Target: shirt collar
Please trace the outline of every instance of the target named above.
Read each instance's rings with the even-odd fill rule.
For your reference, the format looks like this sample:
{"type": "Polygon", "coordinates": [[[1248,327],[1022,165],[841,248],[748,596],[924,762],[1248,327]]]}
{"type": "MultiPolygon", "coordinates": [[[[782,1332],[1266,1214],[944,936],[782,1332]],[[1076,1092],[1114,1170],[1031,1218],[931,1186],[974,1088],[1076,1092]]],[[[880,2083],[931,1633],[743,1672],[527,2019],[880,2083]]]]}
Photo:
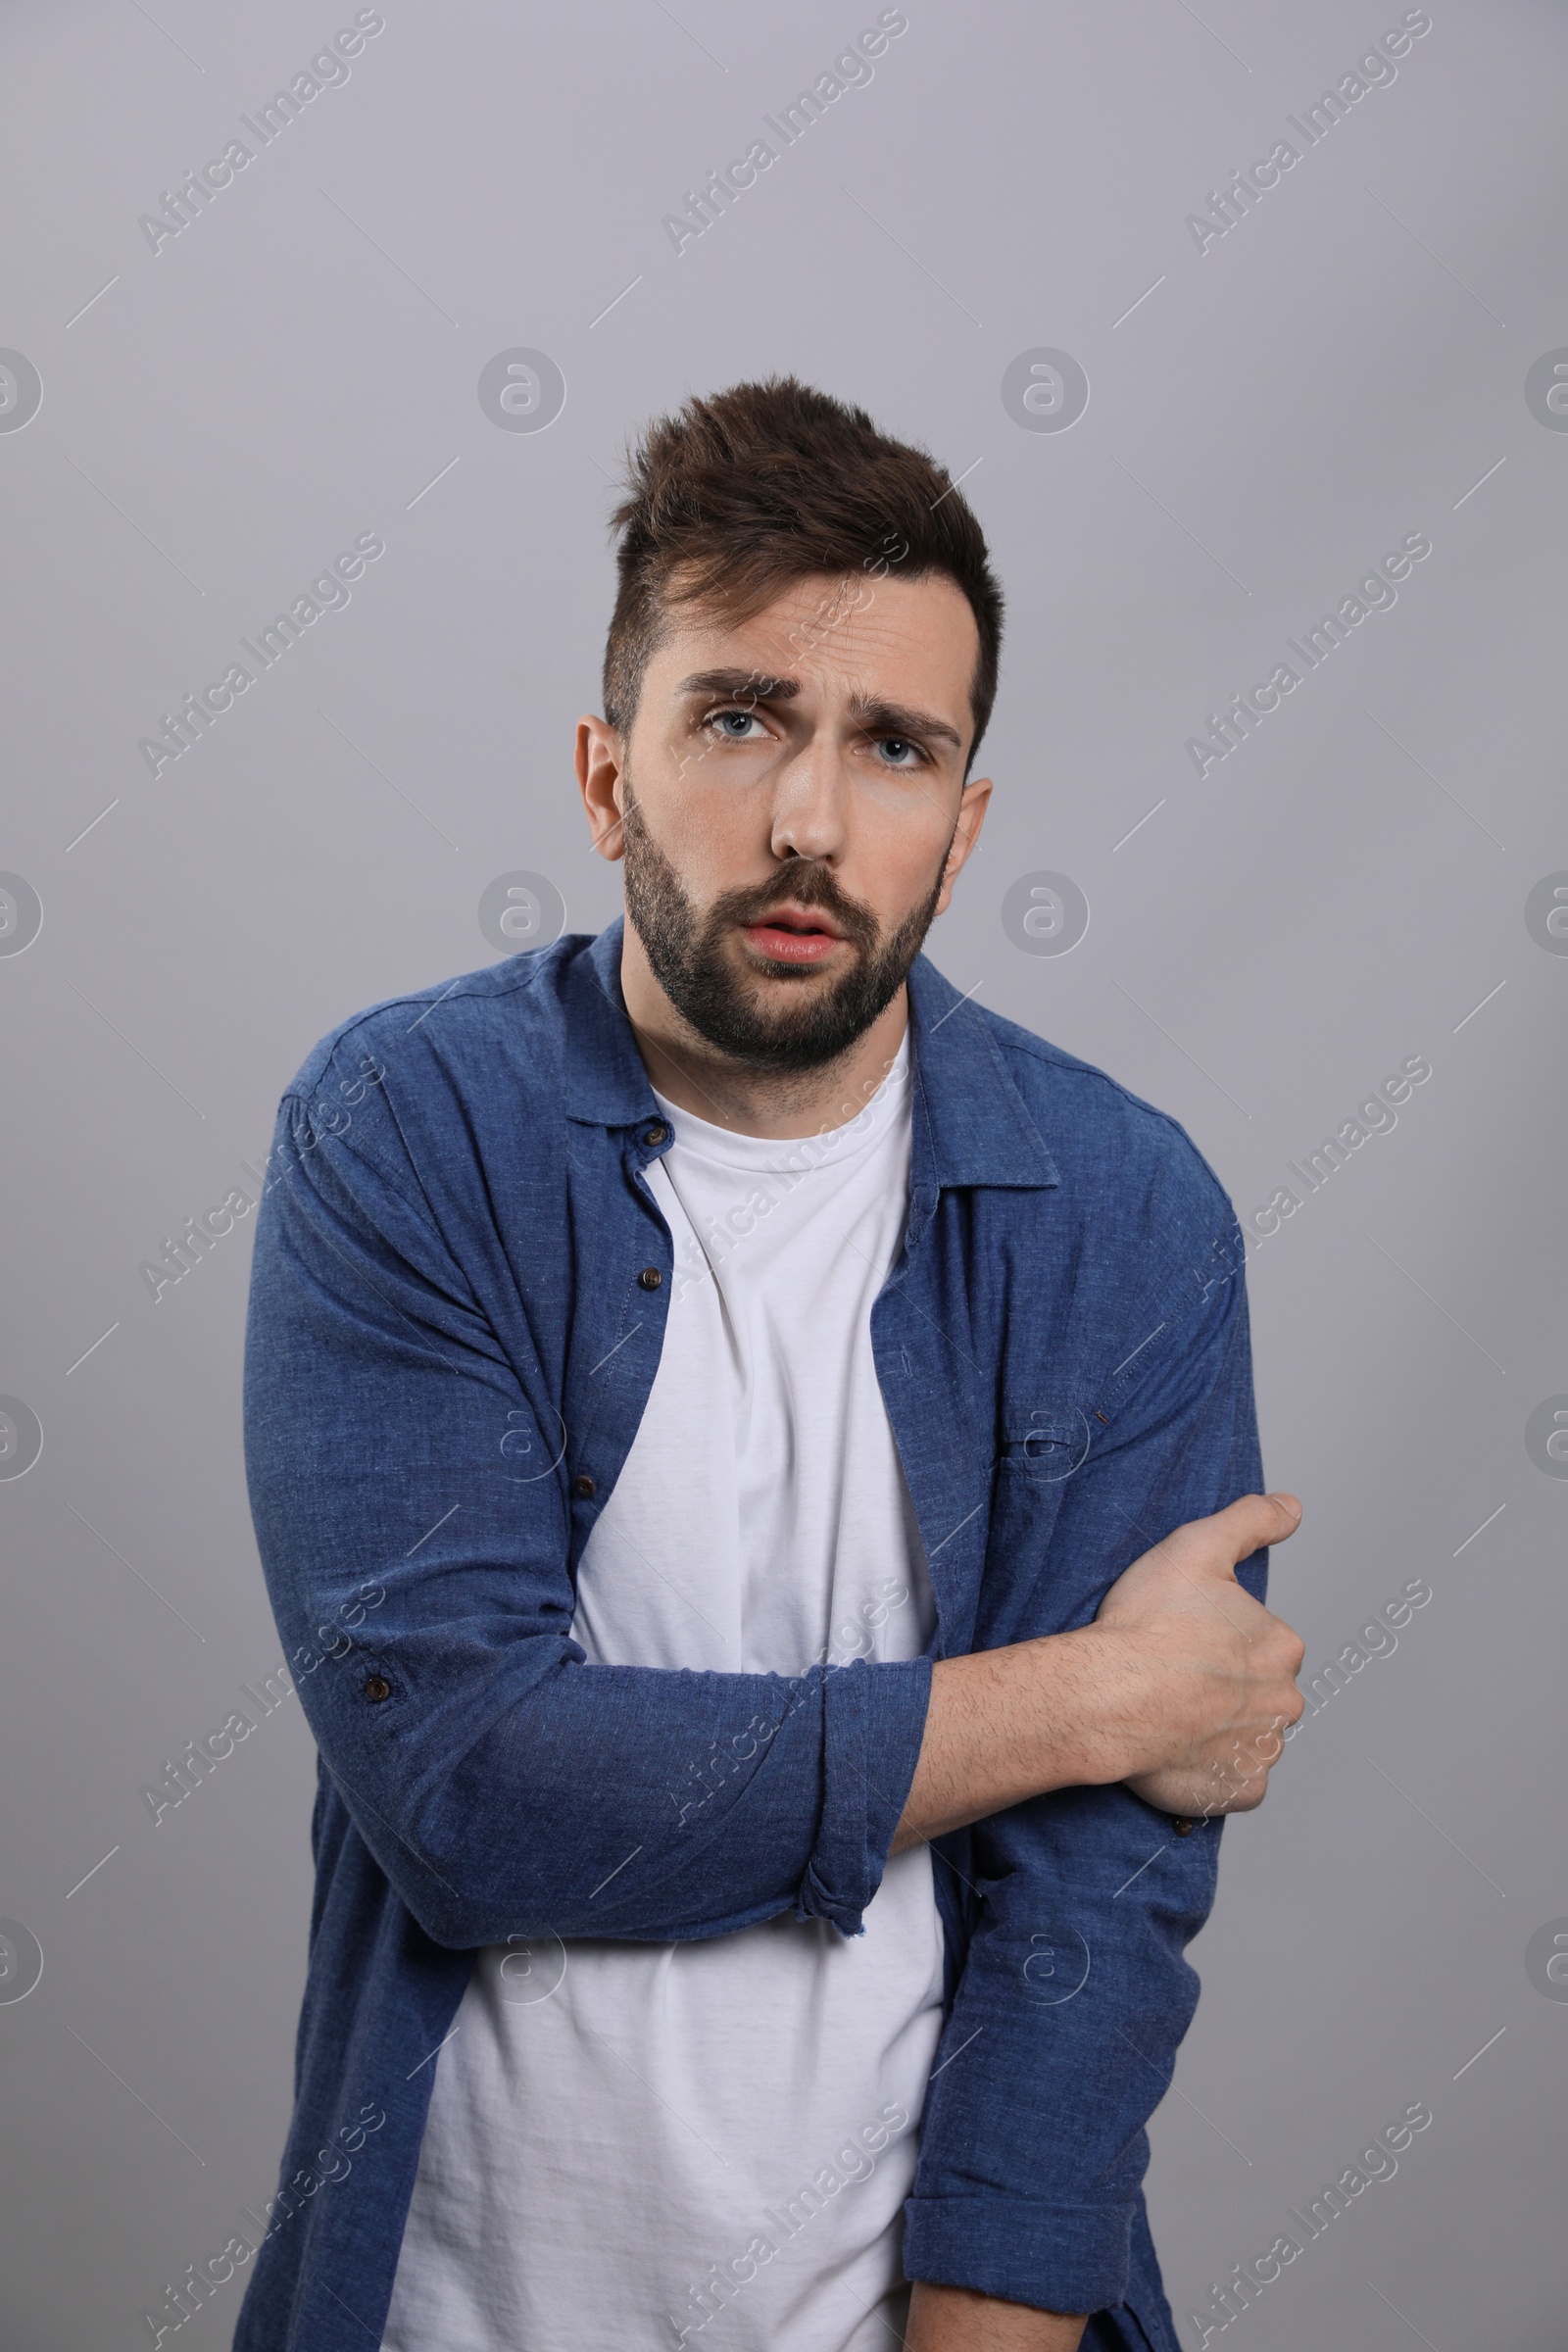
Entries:
{"type": "Polygon", "coordinates": [[[624,916],[618,917],[595,938],[585,954],[574,955],[565,965],[563,988],[566,1026],[565,1085],[567,1116],[585,1123],[623,1127],[659,1120],[657,1102],[626,1013],[620,981],[620,956],[624,916]]]}
{"type": "MultiPolygon", "coordinates": [[[[1044,1187],[1059,1183],[1056,1167],[987,1021],[922,954],[908,972],[914,1084],[925,1147],[920,1154],[936,1186],[1044,1187]]],[[[658,1105],[625,1010],[619,975],[624,916],[615,918],[565,969],[564,992],[569,1037],[565,1076],[567,1116],[585,1123],[628,1127],[658,1120],[658,1105]]]]}
{"type": "Polygon", "coordinates": [[[990,1023],[922,953],[911,967],[908,982],[917,1097],[926,1114],[931,1172],[937,1186],[1053,1187],[1060,1182],[1056,1166],[1009,1070],[990,1023]]]}

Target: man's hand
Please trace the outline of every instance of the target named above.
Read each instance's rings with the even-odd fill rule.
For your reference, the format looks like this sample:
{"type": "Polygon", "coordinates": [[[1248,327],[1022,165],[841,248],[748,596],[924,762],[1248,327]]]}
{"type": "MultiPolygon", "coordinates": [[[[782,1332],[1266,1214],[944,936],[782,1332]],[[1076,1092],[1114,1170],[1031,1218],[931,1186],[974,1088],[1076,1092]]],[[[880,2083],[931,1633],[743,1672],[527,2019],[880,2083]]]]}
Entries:
{"type": "Polygon", "coordinates": [[[1134,1562],[1107,1592],[1092,1626],[936,1663],[922,1746],[893,1852],[1057,1788],[1123,1782],[1160,1810],[1194,1816],[1249,1809],[1262,1801],[1269,1766],[1283,1750],[1282,1731],[1304,1711],[1295,1681],[1305,1652],[1298,1636],[1237,1584],[1233,1568],[1260,1547],[1285,1541],[1300,1522],[1300,1506],[1292,1495],[1248,1495],[1216,1515],[1181,1526],[1134,1562]]]}
{"type": "Polygon", "coordinates": [[[1292,1629],[1239,1587],[1233,1567],[1260,1547],[1286,1540],[1300,1522],[1300,1505],[1293,1495],[1245,1496],[1224,1511],[1179,1528],[1136,1561],[1108,1591],[1095,1625],[1132,1642],[1134,1682],[1144,1729],[1166,1750],[1161,1763],[1123,1776],[1136,1793],[1161,1810],[1188,1817],[1254,1809],[1266,1792],[1268,1769],[1283,1751],[1283,1729],[1299,1719],[1305,1704],[1295,1685],[1305,1647],[1292,1629]]]}
{"type": "Polygon", "coordinates": [[[906,2352],[1077,2352],[1086,2318],[1058,2315],[964,2289],[920,2280],[913,2285],[908,2328],[905,2338],[906,2352]]]}

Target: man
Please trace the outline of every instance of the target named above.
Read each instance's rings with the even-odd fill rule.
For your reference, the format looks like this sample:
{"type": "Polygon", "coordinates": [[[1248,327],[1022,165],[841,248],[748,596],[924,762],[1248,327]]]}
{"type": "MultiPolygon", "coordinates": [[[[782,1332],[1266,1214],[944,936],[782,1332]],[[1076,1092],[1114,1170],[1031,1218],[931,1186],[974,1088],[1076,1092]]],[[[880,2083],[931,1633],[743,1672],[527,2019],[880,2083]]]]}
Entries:
{"type": "Polygon", "coordinates": [[[706,2343],[764,2352],[1047,2352],[1175,2343],[1142,2207],[1145,2132],[1197,1997],[1182,1950],[1211,1905],[1220,1814],[1257,1801],[1298,1700],[1299,1642],[1260,1605],[1265,1550],[1299,1515],[1259,1486],[1239,1232],[1224,1194],[1178,1127],[1084,1065],[963,999],[918,953],[978,837],[992,785],[969,770],[995,693],[1002,606],[977,521],[944,471],[851,410],[789,379],[737,387],[652,427],[632,463],[600,716],[579,722],[576,769],[595,848],[624,864],[626,920],[360,1015],[318,1046],[286,1095],[257,1242],[245,1378],[251,1501],[272,1600],[322,1761],[313,1837],[318,1876],[288,2153],[235,2340],[242,2352],[602,2352],[706,2343]]]}

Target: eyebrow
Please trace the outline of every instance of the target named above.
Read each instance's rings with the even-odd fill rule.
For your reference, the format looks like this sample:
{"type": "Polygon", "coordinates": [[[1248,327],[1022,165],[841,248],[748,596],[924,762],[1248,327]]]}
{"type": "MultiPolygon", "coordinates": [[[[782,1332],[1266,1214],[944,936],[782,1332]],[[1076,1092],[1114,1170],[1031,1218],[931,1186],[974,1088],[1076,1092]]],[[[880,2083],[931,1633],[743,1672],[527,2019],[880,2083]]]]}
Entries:
{"type": "MultiPolygon", "coordinates": [[[[857,695],[850,700],[849,712],[866,734],[922,737],[945,742],[961,752],[962,738],[951,724],[931,713],[879,699],[857,695]]],[[[682,696],[727,697],[770,703],[791,701],[802,692],[799,680],[738,668],[718,668],[692,673],[675,691],[682,696]]]]}
{"type": "Polygon", "coordinates": [[[797,697],[801,690],[799,680],[769,676],[754,669],[717,668],[691,674],[675,691],[682,695],[730,696],[738,699],[748,694],[759,700],[781,701],[797,697]]]}
{"type": "Polygon", "coordinates": [[[949,743],[956,750],[962,750],[961,736],[946,720],[912,708],[855,695],[850,702],[850,711],[868,734],[931,738],[949,743]]]}

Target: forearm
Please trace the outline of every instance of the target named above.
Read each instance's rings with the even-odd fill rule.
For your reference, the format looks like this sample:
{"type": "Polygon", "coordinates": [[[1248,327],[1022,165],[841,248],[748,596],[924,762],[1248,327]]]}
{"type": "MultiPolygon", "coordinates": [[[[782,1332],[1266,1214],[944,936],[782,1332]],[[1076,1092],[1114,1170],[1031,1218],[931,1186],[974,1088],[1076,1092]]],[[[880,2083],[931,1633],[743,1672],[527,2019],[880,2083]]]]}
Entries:
{"type": "Polygon", "coordinates": [[[1057,1788],[1118,1780],[1134,1768],[1134,1694],[1121,1689],[1126,1660],[1116,1637],[1097,1626],[937,1662],[934,1666],[923,1739],[910,1789],[891,1849],[895,1852],[1057,1788]]]}
{"type": "Polygon", "coordinates": [[[905,2352],[1078,2352],[1086,2317],[1061,2315],[957,2288],[920,2280],[913,2285],[905,2352]]]}

